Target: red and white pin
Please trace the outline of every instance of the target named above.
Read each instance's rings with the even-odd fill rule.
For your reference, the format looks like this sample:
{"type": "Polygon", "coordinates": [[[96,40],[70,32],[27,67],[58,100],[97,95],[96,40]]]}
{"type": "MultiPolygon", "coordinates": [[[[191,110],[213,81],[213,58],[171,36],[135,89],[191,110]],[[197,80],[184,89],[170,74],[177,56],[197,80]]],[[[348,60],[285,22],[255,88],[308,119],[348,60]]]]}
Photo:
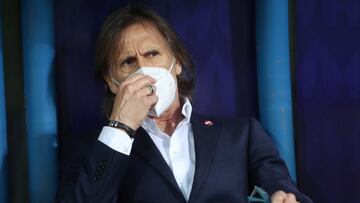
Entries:
{"type": "Polygon", "coordinates": [[[205,120],[204,123],[205,125],[210,126],[214,125],[214,123],[210,120],[205,120]]]}

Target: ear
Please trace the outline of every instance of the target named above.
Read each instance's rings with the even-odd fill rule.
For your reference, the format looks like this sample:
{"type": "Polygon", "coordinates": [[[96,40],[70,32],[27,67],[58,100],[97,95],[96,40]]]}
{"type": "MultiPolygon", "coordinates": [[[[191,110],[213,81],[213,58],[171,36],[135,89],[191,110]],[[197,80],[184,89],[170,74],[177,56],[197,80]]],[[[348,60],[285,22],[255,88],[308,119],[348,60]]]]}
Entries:
{"type": "Polygon", "coordinates": [[[105,77],[104,75],[104,78],[106,82],[112,93],[116,95],[118,91],[119,85],[115,83],[110,75],[106,75],[105,77]]]}
{"type": "Polygon", "coordinates": [[[175,65],[175,71],[176,75],[180,75],[182,71],[182,67],[180,63],[178,61],[175,65]]]}

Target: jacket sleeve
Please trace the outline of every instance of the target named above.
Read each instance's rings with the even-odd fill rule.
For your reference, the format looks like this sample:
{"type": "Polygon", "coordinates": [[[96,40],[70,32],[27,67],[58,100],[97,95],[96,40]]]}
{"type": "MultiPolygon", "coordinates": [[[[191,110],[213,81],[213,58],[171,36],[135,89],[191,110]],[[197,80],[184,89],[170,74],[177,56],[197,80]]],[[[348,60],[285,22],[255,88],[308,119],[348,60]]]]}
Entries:
{"type": "Polygon", "coordinates": [[[64,142],[63,145],[68,155],[63,156],[63,167],[60,173],[60,182],[56,202],[66,203],[73,202],[80,203],[84,202],[88,203],[93,202],[117,202],[117,197],[121,181],[127,166],[129,156],[125,155],[114,150],[93,137],[76,138],[75,136],[70,139],[71,141],[64,142]]]}
{"type": "Polygon", "coordinates": [[[270,195],[279,190],[283,190],[285,192],[290,192],[294,194],[299,202],[304,203],[312,203],[313,201],[308,197],[300,192],[297,188],[295,184],[291,179],[288,170],[284,161],[280,158],[278,153],[274,145],[263,128],[258,121],[254,119],[250,119],[249,137],[248,150],[248,155],[249,159],[248,162],[249,180],[252,185],[256,185],[262,188],[270,194],[270,195]]]}

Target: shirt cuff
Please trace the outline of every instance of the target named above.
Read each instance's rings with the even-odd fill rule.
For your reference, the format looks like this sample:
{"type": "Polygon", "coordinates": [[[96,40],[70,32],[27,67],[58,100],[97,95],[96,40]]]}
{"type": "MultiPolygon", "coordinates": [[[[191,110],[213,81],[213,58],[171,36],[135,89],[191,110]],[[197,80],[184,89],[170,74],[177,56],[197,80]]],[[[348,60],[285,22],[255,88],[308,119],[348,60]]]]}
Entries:
{"type": "Polygon", "coordinates": [[[111,127],[107,126],[104,126],[98,138],[98,140],[108,146],[114,150],[115,150],[126,155],[129,155],[131,151],[132,145],[134,139],[129,137],[128,135],[124,130],[111,127]]]}

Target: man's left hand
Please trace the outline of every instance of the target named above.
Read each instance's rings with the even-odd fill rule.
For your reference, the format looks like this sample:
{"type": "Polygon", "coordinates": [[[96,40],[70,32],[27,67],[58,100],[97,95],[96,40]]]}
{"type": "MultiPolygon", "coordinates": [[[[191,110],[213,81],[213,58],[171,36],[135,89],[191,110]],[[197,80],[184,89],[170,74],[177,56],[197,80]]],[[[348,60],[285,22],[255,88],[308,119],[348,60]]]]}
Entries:
{"type": "Polygon", "coordinates": [[[278,191],[274,193],[271,198],[271,203],[299,203],[296,199],[295,195],[291,193],[286,193],[283,191],[278,191]]]}

